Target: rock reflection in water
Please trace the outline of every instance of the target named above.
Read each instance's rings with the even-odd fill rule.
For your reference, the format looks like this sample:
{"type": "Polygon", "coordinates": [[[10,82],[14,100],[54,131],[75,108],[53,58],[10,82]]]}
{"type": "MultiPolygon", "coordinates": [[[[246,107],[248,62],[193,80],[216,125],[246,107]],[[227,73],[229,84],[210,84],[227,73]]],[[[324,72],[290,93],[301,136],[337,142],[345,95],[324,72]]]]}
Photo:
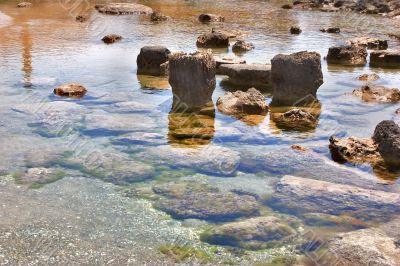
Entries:
{"type": "Polygon", "coordinates": [[[210,144],[214,136],[215,132],[214,124],[215,122],[215,110],[211,107],[202,109],[202,110],[198,112],[189,113],[177,112],[172,112],[168,115],[169,125],[168,140],[171,145],[184,147],[187,146],[200,146],[210,144]]]}
{"type": "Polygon", "coordinates": [[[137,75],[137,78],[140,85],[142,89],[158,90],[162,90],[169,89],[170,87],[170,85],[168,81],[168,77],[160,77],[144,75],[137,75]]]}

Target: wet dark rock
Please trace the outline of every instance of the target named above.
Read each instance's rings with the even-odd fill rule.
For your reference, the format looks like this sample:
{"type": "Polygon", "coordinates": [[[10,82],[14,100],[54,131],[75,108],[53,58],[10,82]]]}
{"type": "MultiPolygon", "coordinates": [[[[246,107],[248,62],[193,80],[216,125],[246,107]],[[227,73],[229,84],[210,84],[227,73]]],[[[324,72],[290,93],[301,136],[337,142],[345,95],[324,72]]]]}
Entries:
{"type": "Polygon", "coordinates": [[[218,69],[218,74],[225,75],[229,77],[229,81],[234,84],[240,86],[247,87],[254,87],[260,90],[271,86],[271,65],[261,64],[222,64],[218,69]]]}
{"type": "Polygon", "coordinates": [[[373,135],[372,139],[377,143],[379,152],[387,163],[390,165],[400,166],[400,127],[394,121],[386,120],[379,123],[376,128],[373,135]]]}
{"type": "Polygon", "coordinates": [[[178,53],[172,55],[169,62],[169,66],[170,72],[169,79],[174,97],[173,101],[173,110],[179,110],[188,111],[200,109],[212,101],[211,97],[216,85],[216,64],[211,51],[209,50],[205,52],[197,52],[192,54],[178,53]]]}
{"type": "Polygon", "coordinates": [[[101,4],[95,5],[95,8],[98,12],[106,14],[117,15],[140,14],[147,15],[153,13],[153,11],[150,7],[143,5],[135,3],[108,3],[106,4],[101,4]]]}
{"type": "Polygon", "coordinates": [[[399,115],[400,113],[400,108],[396,110],[395,113],[395,114],[399,115]]]}
{"type": "Polygon", "coordinates": [[[200,35],[197,40],[196,44],[198,47],[209,48],[224,48],[229,47],[229,36],[225,35],[224,33],[218,32],[210,32],[212,33],[208,33],[200,35]]]}
{"type": "Polygon", "coordinates": [[[370,54],[370,64],[371,66],[384,67],[391,67],[396,68],[400,67],[400,51],[395,51],[391,50],[393,51],[372,51],[370,54]]]}
{"type": "Polygon", "coordinates": [[[102,39],[103,42],[107,44],[111,44],[116,42],[122,40],[122,36],[115,34],[111,34],[104,36],[102,39]]]}
{"type": "Polygon", "coordinates": [[[367,47],[369,49],[386,50],[388,47],[388,41],[375,38],[367,37],[360,37],[352,39],[351,39],[346,42],[348,45],[363,46],[367,47]]]}
{"type": "Polygon", "coordinates": [[[280,7],[283,9],[291,9],[294,7],[290,4],[285,4],[280,7]]]}
{"type": "Polygon", "coordinates": [[[203,14],[199,15],[199,16],[198,20],[203,23],[218,22],[224,22],[225,20],[226,19],[222,16],[208,13],[207,14],[203,14]]]}
{"type": "Polygon", "coordinates": [[[399,102],[400,100],[400,90],[396,88],[387,88],[383,86],[367,85],[353,91],[352,94],[355,96],[360,97],[363,101],[370,102],[392,103],[399,102]]]}
{"type": "Polygon", "coordinates": [[[382,161],[382,157],[378,151],[378,147],[376,143],[372,139],[368,138],[363,138],[361,139],[353,137],[339,139],[333,135],[330,140],[330,144],[329,146],[332,156],[335,161],[344,162],[350,162],[356,164],[367,162],[372,163],[378,163],[382,161]]]}
{"type": "Polygon", "coordinates": [[[299,28],[301,27],[296,26],[292,26],[290,29],[290,33],[293,34],[297,35],[301,33],[303,31],[299,28]]]}
{"type": "Polygon", "coordinates": [[[318,89],[323,83],[323,76],[321,68],[321,58],[319,54],[314,52],[300,52],[288,55],[281,54],[277,55],[271,60],[272,66],[271,76],[274,87],[272,105],[279,106],[305,105],[316,101],[316,93],[318,89]]]}
{"type": "Polygon", "coordinates": [[[215,227],[202,233],[201,238],[202,241],[215,245],[221,245],[237,247],[252,250],[256,250],[276,247],[286,243],[297,234],[296,230],[288,224],[281,218],[270,216],[265,217],[260,217],[248,219],[230,223],[215,227]]]}
{"type": "Polygon", "coordinates": [[[358,80],[363,81],[375,81],[380,79],[380,76],[374,73],[370,74],[363,74],[357,77],[358,80]]]}
{"type": "Polygon", "coordinates": [[[334,64],[355,65],[365,65],[367,61],[367,56],[368,54],[365,46],[336,46],[330,48],[327,57],[327,62],[330,64],[334,64]]]}
{"type": "Polygon", "coordinates": [[[298,130],[306,129],[315,128],[317,124],[317,119],[311,114],[307,112],[300,109],[293,109],[289,111],[284,113],[283,114],[273,118],[273,120],[277,125],[278,127],[287,129],[298,130]]]}
{"type": "Polygon", "coordinates": [[[324,28],[320,30],[321,32],[332,33],[340,33],[340,28],[334,27],[330,27],[332,28],[324,28]]]}
{"type": "Polygon", "coordinates": [[[28,8],[32,7],[33,4],[29,2],[21,2],[17,4],[17,7],[20,8],[28,8]]]}
{"type": "Polygon", "coordinates": [[[157,202],[156,207],[164,211],[178,219],[190,219],[192,218],[213,221],[229,221],[242,217],[258,215],[260,206],[259,205],[254,197],[246,195],[241,196],[231,192],[224,192],[220,191],[216,188],[201,184],[185,183],[169,183],[153,187],[154,192],[165,197],[157,202]]]}
{"type": "Polygon", "coordinates": [[[393,193],[376,190],[366,189],[354,186],[333,183],[311,179],[291,176],[284,176],[276,186],[276,191],[268,202],[273,207],[293,213],[310,212],[316,212],[325,213],[333,215],[350,214],[355,217],[367,220],[383,220],[398,213],[400,209],[400,195],[397,193],[393,193]]]}
{"type": "Polygon", "coordinates": [[[235,93],[228,92],[223,96],[219,98],[217,102],[217,106],[220,112],[230,115],[247,114],[264,114],[267,112],[268,108],[267,104],[266,104],[264,95],[254,88],[250,88],[247,92],[239,91],[233,92],[235,93]]]}
{"type": "Polygon", "coordinates": [[[140,53],[137,58],[137,67],[138,65],[137,74],[141,75],[164,76],[168,74],[168,65],[167,63],[171,54],[170,50],[165,47],[161,46],[146,46],[141,49],[140,53]]]}
{"type": "Polygon", "coordinates": [[[87,14],[80,14],[75,17],[76,21],[81,22],[81,23],[85,22],[89,19],[89,15],[87,14]]]}
{"type": "Polygon", "coordinates": [[[171,20],[170,19],[170,17],[165,15],[162,13],[158,11],[153,11],[155,12],[151,13],[150,20],[154,22],[158,22],[171,20]]]}
{"type": "MultiPolygon", "coordinates": [[[[395,244],[398,242],[398,233],[388,231],[384,226],[379,227],[354,231],[347,233],[341,233],[328,242],[328,247],[326,255],[330,256],[336,260],[334,261],[340,265],[347,266],[360,265],[395,266],[399,265],[400,257],[399,247],[395,244]]],[[[393,230],[400,231],[399,225],[399,221],[394,221],[393,230]]]]}
{"type": "Polygon", "coordinates": [[[70,83],[61,86],[54,89],[54,94],[61,96],[70,97],[74,97],[78,98],[83,97],[86,93],[87,92],[86,88],[79,84],[75,83],[70,83]]]}
{"type": "Polygon", "coordinates": [[[254,49],[254,45],[252,43],[248,43],[243,40],[238,40],[232,47],[232,51],[237,53],[249,51],[253,49],[254,49]]]}

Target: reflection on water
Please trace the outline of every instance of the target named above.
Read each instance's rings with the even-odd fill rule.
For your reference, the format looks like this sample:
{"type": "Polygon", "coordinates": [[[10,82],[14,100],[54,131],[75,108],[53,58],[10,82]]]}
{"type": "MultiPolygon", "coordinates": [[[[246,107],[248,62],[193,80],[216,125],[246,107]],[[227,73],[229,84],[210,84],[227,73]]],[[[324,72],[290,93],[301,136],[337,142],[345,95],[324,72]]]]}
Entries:
{"type": "Polygon", "coordinates": [[[25,24],[21,34],[21,38],[23,49],[23,62],[24,82],[28,87],[31,81],[32,67],[32,57],[31,53],[32,47],[32,42],[29,31],[29,26],[25,24]]]}

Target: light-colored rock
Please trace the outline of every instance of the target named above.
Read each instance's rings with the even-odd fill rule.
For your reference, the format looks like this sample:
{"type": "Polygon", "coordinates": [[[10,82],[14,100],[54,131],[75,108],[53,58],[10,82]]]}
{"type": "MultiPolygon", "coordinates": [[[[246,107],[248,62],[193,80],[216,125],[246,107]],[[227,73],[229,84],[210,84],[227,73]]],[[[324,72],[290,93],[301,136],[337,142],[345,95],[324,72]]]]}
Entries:
{"type": "Polygon", "coordinates": [[[365,46],[354,46],[348,45],[350,46],[337,46],[329,48],[329,51],[327,56],[327,60],[328,64],[333,64],[354,65],[365,65],[367,61],[367,56],[368,54],[365,46]]]}
{"type": "Polygon", "coordinates": [[[380,79],[380,76],[374,73],[370,74],[363,74],[357,77],[358,80],[363,81],[375,81],[380,79]]]}
{"type": "Polygon", "coordinates": [[[360,97],[363,101],[370,102],[392,103],[399,102],[400,100],[400,90],[396,88],[387,88],[383,86],[382,86],[367,85],[353,91],[352,94],[355,96],[360,97]]]}
{"type": "Polygon", "coordinates": [[[226,57],[222,57],[214,56],[214,58],[216,62],[216,72],[217,74],[221,74],[221,71],[219,69],[220,66],[225,64],[229,65],[234,64],[246,64],[246,62],[245,60],[232,58],[226,57]]]}
{"type": "Polygon", "coordinates": [[[70,84],[65,84],[61,86],[54,89],[54,94],[61,96],[70,97],[74,97],[78,98],[83,97],[86,93],[87,91],[85,87],[79,84],[75,83],[68,83],[70,84]]]}
{"type": "Polygon", "coordinates": [[[260,90],[267,88],[271,86],[271,65],[261,64],[223,64],[218,67],[218,74],[225,75],[229,77],[229,81],[235,85],[242,86],[246,88],[253,87],[260,90]]]}
{"type": "Polygon", "coordinates": [[[211,51],[209,50],[205,52],[197,52],[193,54],[177,53],[172,55],[169,62],[170,75],[169,76],[169,82],[171,85],[174,99],[173,100],[173,110],[177,111],[178,110],[188,111],[200,109],[212,101],[211,97],[214,91],[216,84],[216,64],[211,51]]]}
{"type": "Polygon", "coordinates": [[[361,46],[367,47],[369,49],[386,50],[388,47],[388,41],[386,40],[382,40],[377,38],[365,37],[357,37],[359,38],[354,38],[347,41],[346,44],[350,45],[361,46]]]}
{"type": "Polygon", "coordinates": [[[166,47],[160,46],[144,46],[141,50],[137,58],[137,75],[146,75],[161,76],[168,75],[168,72],[165,63],[168,62],[171,53],[166,47]]]}
{"type": "Polygon", "coordinates": [[[115,34],[111,34],[104,36],[102,39],[103,42],[107,44],[115,43],[116,42],[122,40],[122,36],[115,34]]]}
{"type": "Polygon", "coordinates": [[[151,145],[155,146],[168,144],[165,135],[157,133],[137,132],[133,132],[123,135],[117,137],[112,140],[113,143],[119,145],[151,145]]]}
{"type": "Polygon", "coordinates": [[[264,95],[254,88],[250,88],[247,92],[239,91],[233,92],[235,93],[228,92],[223,96],[219,98],[217,102],[217,106],[220,112],[230,115],[241,114],[264,114],[267,112],[268,108],[267,104],[266,104],[264,95]]]}
{"type": "Polygon", "coordinates": [[[18,184],[29,186],[31,188],[38,188],[46,184],[54,182],[64,177],[66,175],[65,174],[62,170],[58,169],[48,168],[29,168],[23,173],[16,173],[13,175],[16,182],[18,184]]]}
{"type": "Polygon", "coordinates": [[[21,2],[17,4],[17,7],[20,8],[29,8],[33,6],[34,5],[30,2],[21,2]]]}
{"type": "Polygon", "coordinates": [[[319,54],[314,52],[299,52],[294,54],[286,55],[280,54],[275,56],[271,61],[272,65],[271,76],[274,88],[273,98],[271,104],[277,106],[290,106],[294,105],[299,106],[316,102],[316,94],[318,89],[323,83],[323,76],[321,68],[321,58],[319,54]]]}
{"type": "Polygon", "coordinates": [[[399,68],[400,66],[400,51],[390,50],[386,51],[372,51],[370,54],[370,65],[376,67],[374,66],[380,67],[399,68]]]}
{"type": "Polygon", "coordinates": [[[148,15],[152,13],[153,13],[153,11],[150,7],[143,5],[135,3],[109,3],[105,4],[101,4],[95,5],[95,8],[98,12],[106,14],[117,15],[138,14],[144,14],[148,15]]]}
{"type": "Polygon", "coordinates": [[[197,39],[196,45],[199,47],[206,48],[225,48],[229,47],[229,36],[228,36],[223,33],[219,32],[210,32],[212,33],[208,33],[200,35],[197,39]]]}
{"type": "Polygon", "coordinates": [[[278,116],[273,116],[273,120],[277,125],[278,127],[286,129],[297,130],[304,130],[312,128],[315,128],[317,124],[317,119],[311,114],[305,111],[296,108],[282,114],[278,116]]]}
{"type": "Polygon", "coordinates": [[[367,220],[372,219],[376,219],[380,220],[398,214],[400,210],[400,194],[387,192],[376,190],[365,189],[353,186],[333,183],[311,179],[289,176],[284,176],[276,186],[276,191],[269,203],[275,208],[286,208],[291,211],[300,212],[318,212],[336,215],[345,214],[351,214],[356,217],[360,217],[367,220]]]}

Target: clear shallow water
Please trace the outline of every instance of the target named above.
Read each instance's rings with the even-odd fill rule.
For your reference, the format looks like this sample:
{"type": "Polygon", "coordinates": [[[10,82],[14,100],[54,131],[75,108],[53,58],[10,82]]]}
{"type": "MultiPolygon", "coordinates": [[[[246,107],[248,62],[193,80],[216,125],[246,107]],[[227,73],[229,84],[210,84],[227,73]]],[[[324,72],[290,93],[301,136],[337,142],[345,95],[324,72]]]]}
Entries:
{"type": "MultiPolygon", "coordinates": [[[[31,216],[20,222],[10,223],[11,217],[4,218],[5,230],[24,230],[22,224],[37,225],[32,220],[41,215],[48,221],[55,214],[42,207],[55,200],[52,193],[74,193],[83,196],[80,202],[68,202],[68,197],[60,197],[57,207],[61,214],[72,208],[94,225],[102,223],[87,214],[84,207],[93,203],[85,202],[85,193],[98,204],[109,199],[100,198],[109,192],[121,202],[116,205],[125,206],[146,200],[135,197],[126,199],[120,190],[127,186],[102,185],[98,178],[122,185],[107,175],[134,168],[134,173],[146,180],[130,185],[148,189],[155,183],[171,180],[201,180],[223,190],[240,189],[266,198],[273,192],[272,186],[283,174],[290,174],[317,179],[333,177],[338,173],[354,179],[362,177],[374,183],[390,183],[384,189],[398,192],[397,175],[376,175],[369,165],[356,166],[341,166],[331,161],[328,150],[328,140],[331,135],[369,137],[377,124],[384,119],[391,119],[400,104],[381,104],[365,103],[347,94],[363,84],[355,79],[360,74],[374,72],[381,76],[380,84],[397,87],[400,80],[397,70],[371,69],[367,66],[355,68],[328,65],[323,61],[324,83],[318,91],[318,98],[321,102],[320,119],[316,129],[308,132],[293,132],[281,130],[271,121],[270,116],[256,118],[255,126],[217,112],[214,118],[199,117],[197,122],[213,127],[213,138],[199,145],[189,145],[171,140],[170,129],[176,118],[169,115],[171,104],[171,91],[143,89],[146,77],[136,77],[136,56],[144,45],[165,45],[172,51],[194,51],[197,36],[213,27],[240,30],[246,33],[246,39],[254,44],[257,49],[240,56],[248,62],[267,63],[277,54],[307,50],[326,55],[329,47],[353,37],[368,35],[385,38],[398,28],[398,22],[378,17],[339,13],[328,13],[279,9],[282,1],[139,1],[172,17],[173,21],[154,24],[144,17],[132,16],[105,16],[91,12],[93,23],[79,23],[57,2],[39,2],[30,9],[16,9],[14,0],[0,2],[0,133],[0,170],[2,174],[13,174],[31,167],[62,167],[67,176],[73,176],[43,187],[33,192],[23,185],[16,188],[7,183],[3,190],[7,190],[9,202],[2,208],[2,217],[18,203],[13,197],[26,192],[26,202],[34,195],[39,198],[30,208],[35,210],[31,216]],[[70,82],[79,82],[88,89],[88,94],[80,99],[67,99],[54,96],[52,92],[55,86],[70,82]],[[105,154],[132,160],[140,164],[101,168],[105,173],[91,170],[90,163],[103,159],[105,154]],[[195,20],[201,12],[217,13],[226,16],[226,24],[202,25],[195,20]],[[306,155],[295,156],[290,150],[291,144],[300,144],[314,150],[317,159],[311,159],[306,155]],[[107,33],[121,34],[125,39],[112,45],[104,45],[100,40],[107,33]],[[318,29],[331,26],[340,26],[342,34],[323,34],[318,29]],[[298,36],[287,34],[291,25],[300,25],[304,32],[298,36]],[[268,156],[275,157],[267,162],[253,158],[268,156]],[[134,134],[129,140],[121,140],[125,133],[134,134]],[[83,191],[73,192],[69,189],[80,185],[83,191]],[[90,190],[91,186],[103,188],[90,190]],[[28,89],[25,83],[32,83],[28,89]]],[[[156,248],[163,243],[173,242],[173,237],[179,232],[187,244],[211,248],[198,240],[198,233],[204,225],[195,223],[187,227],[150,207],[151,201],[141,208],[146,214],[155,212],[170,222],[171,226],[166,226],[164,238],[156,243],[147,240],[155,236],[151,234],[138,238],[153,250],[124,247],[132,252],[128,254],[115,249],[109,255],[124,258],[143,255],[143,264],[151,258],[167,263],[171,258],[165,258],[156,248]]],[[[217,259],[250,264],[256,260],[219,247],[222,254],[217,259]]],[[[109,204],[98,212],[104,214],[103,223],[115,226],[111,213],[115,205],[109,204]]],[[[72,232],[89,242],[91,238],[85,235],[89,229],[78,224],[64,233],[72,232]]],[[[158,230],[160,224],[149,217],[138,229],[158,230]]],[[[250,255],[263,261],[279,251],[272,249],[250,255]]],[[[214,102],[225,92],[220,75],[213,97],[214,102]]],[[[235,56],[231,51],[214,51],[223,56],[235,56]]],[[[390,47],[397,48],[400,43],[390,38],[390,47]]],[[[121,233],[116,229],[107,236],[112,239],[121,233]]],[[[93,243],[105,241],[115,248],[115,242],[97,239],[93,243]]],[[[127,222],[132,217],[121,215],[122,221],[127,222]]],[[[289,247],[280,253],[290,253],[289,247]]],[[[165,80],[155,80],[165,85],[165,80]]],[[[135,237],[130,232],[126,237],[135,237]]],[[[89,246],[81,245],[85,251],[89,246]]]]}

